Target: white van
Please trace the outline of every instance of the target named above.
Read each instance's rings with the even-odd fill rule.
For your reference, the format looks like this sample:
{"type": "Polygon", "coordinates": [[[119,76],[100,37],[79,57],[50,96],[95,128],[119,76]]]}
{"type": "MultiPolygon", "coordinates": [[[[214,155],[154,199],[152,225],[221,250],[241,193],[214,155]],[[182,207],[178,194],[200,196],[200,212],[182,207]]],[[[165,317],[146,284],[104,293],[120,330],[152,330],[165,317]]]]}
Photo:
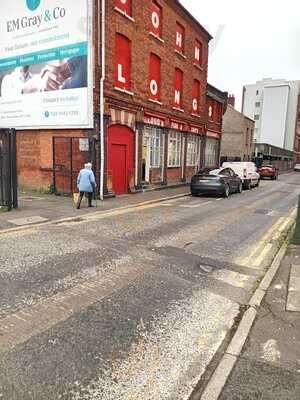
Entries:
{"type": "Polygon", "coordinates": [[[223,168],[230,168],[239,176],[243,183],[243,187],[247,189],[251,189],[253,187],[258,187],[260,183],[260,176],[257,172],[257,168],[254,162],[224,162],[222,165],[223,168]]]}

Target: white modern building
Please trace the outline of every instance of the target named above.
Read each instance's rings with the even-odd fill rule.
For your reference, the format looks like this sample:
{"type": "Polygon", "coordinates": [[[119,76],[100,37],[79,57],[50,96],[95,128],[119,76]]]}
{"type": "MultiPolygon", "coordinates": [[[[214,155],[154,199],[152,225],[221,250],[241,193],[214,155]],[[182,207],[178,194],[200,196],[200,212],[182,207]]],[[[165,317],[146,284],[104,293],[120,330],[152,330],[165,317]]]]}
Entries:
{"type": "Polygon", "coordinates": [[[282,80],[264,79],[253,84],[247,85],[243,87],[242,113],[248,117],[255,120],[254,142],[259,143],[263,143],[282,148],[288,150],[293,151],[294,147],[297,112],[298,100],[300,92],[300,81],[290,81],[282,80]]]}

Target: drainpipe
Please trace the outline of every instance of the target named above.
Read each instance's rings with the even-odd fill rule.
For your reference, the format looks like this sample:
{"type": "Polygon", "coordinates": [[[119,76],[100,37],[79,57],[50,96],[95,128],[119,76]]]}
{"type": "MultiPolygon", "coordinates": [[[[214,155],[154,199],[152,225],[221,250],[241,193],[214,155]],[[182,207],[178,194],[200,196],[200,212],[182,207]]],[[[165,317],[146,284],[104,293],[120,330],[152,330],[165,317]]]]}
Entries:
{"type": "Polygon", "coordinates": [[[100,199],[104,201],[104,92],[105,70],[105,65],[106,61],[105,56],[105,0],[102,0],[101,3],[101,68],[100,91],[100,199]]]}

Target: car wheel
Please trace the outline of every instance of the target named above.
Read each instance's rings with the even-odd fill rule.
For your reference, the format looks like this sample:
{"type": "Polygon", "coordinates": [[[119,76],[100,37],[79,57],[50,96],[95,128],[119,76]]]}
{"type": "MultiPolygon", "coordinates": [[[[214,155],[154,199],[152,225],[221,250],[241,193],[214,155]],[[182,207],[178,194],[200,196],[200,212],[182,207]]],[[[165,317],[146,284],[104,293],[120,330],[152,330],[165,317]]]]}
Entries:
{"type": "Polygon", "coordinates": [[[230,194],[230,188],[228,184],[226,184],[224,189],[224,193],[223,194],[225,198],[228,198],[230,194]]]}
{"type": "Polygon", "coordinates": [[[242,193],[243,189],[243,186],[241,181],[238,187],[237,192],[238,193],[242,193]]]}
{"type": "Polygon", "coordinates": [[[259,179],[256,185],[256,187],[259,187],[260,185],[260,181],[259,179]]]}
{"type": "Polygon", "coordinates": [[[198,197],[198,192],[195,191],[191,191],[191,195],[196,197],[197,195],[198,197]]]}
{"type": "Polygon", "coordinates": [[[252,188],[251,185],[251,181],[250,180],[245,183],[245,187],[248,191],[249,190],[252,188]]]}

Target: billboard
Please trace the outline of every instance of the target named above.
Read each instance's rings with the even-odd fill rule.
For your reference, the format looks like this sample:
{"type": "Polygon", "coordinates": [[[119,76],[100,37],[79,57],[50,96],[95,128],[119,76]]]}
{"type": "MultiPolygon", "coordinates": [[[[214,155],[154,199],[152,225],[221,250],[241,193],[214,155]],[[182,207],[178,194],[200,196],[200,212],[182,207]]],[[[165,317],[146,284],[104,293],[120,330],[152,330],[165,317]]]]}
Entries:
{"type": "Polygon", "coordinates": [[[1,10],[0,21],[0,128],[12,127],[22,129],[50,128],[54,129],[69,128],[93,128],[93,78],[92,55],[92,1],[85,0],[9,0],[1,10]]]}

